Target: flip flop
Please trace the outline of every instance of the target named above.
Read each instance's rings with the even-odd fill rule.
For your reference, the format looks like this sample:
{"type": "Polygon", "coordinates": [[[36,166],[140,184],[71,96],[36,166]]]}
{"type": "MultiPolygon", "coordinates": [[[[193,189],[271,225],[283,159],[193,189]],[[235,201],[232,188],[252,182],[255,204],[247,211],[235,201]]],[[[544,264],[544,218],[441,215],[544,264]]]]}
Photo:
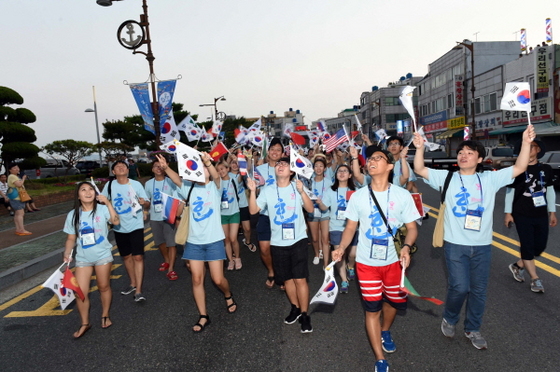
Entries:
{"type": "Polygon", "coordinates": [[[107,316],[108,317],[102,317],[102,329],[106,329],[112,326],[112,321],[111,324],[107,325],[107,320],[111,321],[109,320],[111,319],[107,316]]]}
{"type": "Polygon", "coordinates": [[[268,276],[266,282],[265,281],[265,285],[268,289],[272,289],[273,288],[275,284],[274,280],[274,276],[268,276]],[[269,285],[268,283],[273,283],[269,285]]]}

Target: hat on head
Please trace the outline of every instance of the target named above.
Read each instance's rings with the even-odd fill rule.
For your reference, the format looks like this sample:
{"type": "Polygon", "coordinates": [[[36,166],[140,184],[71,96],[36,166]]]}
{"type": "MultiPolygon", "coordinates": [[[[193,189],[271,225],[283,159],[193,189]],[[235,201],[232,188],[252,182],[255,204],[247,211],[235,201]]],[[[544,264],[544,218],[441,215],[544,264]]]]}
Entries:
{"type": "Polygon", "coordinates": [[[375,145],[371,145],[367,147],[365,153],[365,157],[368,158],[374,153],[378,151],[381,151],[381,149],[379,146],[375,145]]]}
{"type": "MultiPolygon", "coordinates": [[[[537,159],[541,159],[544,155],[546,152],[546,147],[544,143],[541,139],[536,138],[532,141],[534,142],[538,145],[540,149],[537,155],[537,159]]],[[[521,149],[522,141],[519,141],[515,144],[513,152],[515,156],[519,155],[521,149]]]]}

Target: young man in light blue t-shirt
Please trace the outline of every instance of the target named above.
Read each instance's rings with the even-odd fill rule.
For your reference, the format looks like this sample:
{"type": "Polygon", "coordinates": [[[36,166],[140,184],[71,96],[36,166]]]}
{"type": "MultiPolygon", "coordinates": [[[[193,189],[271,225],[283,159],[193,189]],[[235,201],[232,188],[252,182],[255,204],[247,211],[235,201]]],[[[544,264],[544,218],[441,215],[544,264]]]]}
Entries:
{"type": "MultiPolygon", "coordinates": [[[[523,144],[515,165],[495,172],[481,172],[485,151],[484,145],[476,141],[464,141],[457,147],[457,162],[459,170],[452,175],[445,197],[444,226],[444,250],[448,272],[448,292],[441,327],[443,335],[450,338],[455,336],[455,329],[464,303],[466,302],[466,315],[464,325],[465,335],[477,349],[487,349],[487,343],[480,332],[485,307],[487,287],[490,269],[493,215],[495,200],[495,195],[500,188],[512,183],[514,178],[526,171],[529,160],[530,144],[535,136],[533,126],[529,125],[523,133],[523,144]]],[[[415,133],[414,144],[417,150],[414,160],[414,171],[426,181],[432,188],[439,190],[443,187],[449,171],[426,168],[424,161],[424,141],[419,133],[415,133]]]]}

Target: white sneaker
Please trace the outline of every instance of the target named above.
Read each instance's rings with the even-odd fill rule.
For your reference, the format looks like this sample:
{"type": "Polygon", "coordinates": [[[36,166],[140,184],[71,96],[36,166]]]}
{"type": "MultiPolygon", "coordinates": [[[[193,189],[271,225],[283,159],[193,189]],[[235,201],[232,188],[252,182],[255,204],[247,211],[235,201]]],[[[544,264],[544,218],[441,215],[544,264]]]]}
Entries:
{"type": "Polygon", "coordinates": [[[322,259],[323,259],[323,252],[321,249],[319,252],[319,257],[317,258],[322,259]]]}
{"type": "Polygon", "coordinates": [[[313,262],[314,265],[318,265],[320,261],[319,258],[320,257],[314,257],[313,262]]]}

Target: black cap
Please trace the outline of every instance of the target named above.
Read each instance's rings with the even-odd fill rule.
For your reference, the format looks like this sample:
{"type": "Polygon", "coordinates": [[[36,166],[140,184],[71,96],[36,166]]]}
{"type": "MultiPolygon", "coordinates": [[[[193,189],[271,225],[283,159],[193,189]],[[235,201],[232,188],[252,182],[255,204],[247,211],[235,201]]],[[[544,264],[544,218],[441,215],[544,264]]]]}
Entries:
{"type": "MultiPolygon", "coordinates": [[[[532,141],[534,142],[539,146],[540,150],[538,154],[537,155],[537,159],[540,159],[545,155],[546,151],[546,147],[542,140],[536,138],[532,141]]],[[[518,141],[515,145],[513,151],[514,155],[519,155],[521,149],[522,141],[518,141]]]]}
{"type": "Polygon", "coordinates": [[[371,145],[366,148],[365,157],[368,158],[374,153],[378,151],[381,151],[381,149],[379,146],[375,145],[371,145]]]}
{"type": "Polygon", "coordinates": [[[282,144],[280,139],[276,137],[274,137],[270,142],[269,147],[268,145],[268,149],[269,151],[271,147],[278,144],[279,145],[281,146],[282,150],[283,153],[284,149],[284,148],[282,144]]]}
{"type": "Polygon", "coordinates": [[[121,160],[118,160],[114,162],[111,167],[111,170],[114,170],[115,166],[120,163],[124,164],[127,168],[128,169],[129,167],[127,163],[125,161],[121,160]]]}

